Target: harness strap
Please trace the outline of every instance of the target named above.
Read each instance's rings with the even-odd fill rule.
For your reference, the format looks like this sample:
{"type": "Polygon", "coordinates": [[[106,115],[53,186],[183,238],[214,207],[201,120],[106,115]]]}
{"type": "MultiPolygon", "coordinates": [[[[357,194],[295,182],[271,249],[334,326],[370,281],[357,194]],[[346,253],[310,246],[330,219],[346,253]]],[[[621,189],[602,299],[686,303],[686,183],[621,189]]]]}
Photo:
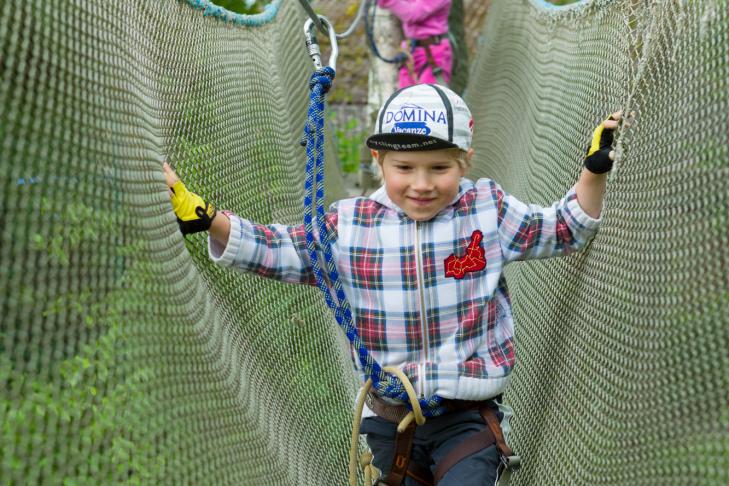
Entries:
{"type": "Polygon", "coordinates": [[[444,39],[448,37],[443,34],[439,34],[441,35],[436,35],[422,39],[414,39],[414,44],[417,46],[429,46],[434,44],[438,44],[444,39]]]}
{"type": "Polygon", "coordinates": [[[405,59],[403,62],[407,69],[408,73],[411,78],[415,83],[420,83],[418,74],[416,74],[414,64],[414,59],[411,52],[407,51],[405,54],[405,59]]]}
{"type": "Polygon", "coordinates": [[[457,446],[437,465],[434,476],[434,483],[437,484],[448,471],[466,457],[472,454],[488,447],[496,441],[494,436],[490,429],[487,429],[470,436],[463,442],[457,446]]]}
{"type": "Polygon", "coordinates": [[[376,415],[392,423],[400,423],[409,412],[409,411],[405,405],[390,405],[371,391],[370,390],[365,399],[367,405],[376,415]]]}
{"type": "Polygon", "coordinates": [[[430,44],[425,44],[424,46],[428,63],[430,66],[434,76],[440,85],[446,85],[442,76],[442,67],[436,64],[435,60],[430,48],[430,44]]]}
{"type": "Polygon", "coordinates": [[[397,432],[395,446],[395,453],[389,474],[385,477],[380,479],[378,484],[388,486],[401,486],[408,475],[423,486],[435,486],[432,473],[429,468],[420,465],[410,460],[416,424],[412,423],[402,432],[397,432]]]}
{"type": "Polygon", "coordinates": [[[430,46],[439,44],[447,36],[443,35],[437,35],[422,39],[410,39],[411,50],[417,47],[423,47],[425,51],[427,63],[418,74],[414,69],[414,61],[411,53],[408,51],[408,58],[405,63],[409,74],[414,81],[418,83],[420,77],[428,67],[430,67],[438,83],[442,85],[447,85],[442,75],[443,69],[436,63],[433,55],[430,46]]]}
{"type": "Polygon", "coordinates": [[[409,75],[416,83],[420,82],[420,77],[429,66],[438,83],[442,85],[447,85],[442,75],[443,68],[437,64],[429,46],[438,44],[448,36],[442,35],[435,35],[430,37],[422,39],[409,39],[410,49],[404,52],[405,56],[402,63],[407,69],[409,75]],[[416,47],[424,47],[426,54],[426,63],[419,73],[415,73],[414,60],[412,53],[416,47]]]}
{"type": "MultiPolygon", "coordinates": [[[[491,406],[490,401],[479,402],[475,401],[448,401],[443,404],[451,411],[471,409],[477,409],[488,428],[470,436],[446,455],[436,467],[435,473],[431,474],[429,469],[410,461],[415,430],[415,424],[411,423],[402,431],[398,430],[395,440],[395,453],[390,473],[384,478],[380,480],[380,484],[391,486],[401,486],[405,476],[409,476],[425,486],[435,486],[451,468],[468,456],[495,444],[499,453],[502,458],[509,458],[513,456],[513,450],[506,444],[495,409],[491,406]]],[[[390,405],[374,394],[369,393],[367,397],[367,404],[377,415],[391,422],[398,422],[407,411],[406,407],[390,405]]]]}
{"type": "Polygon", "coordinates": [[[503,435],[500,423],[493,409],[486,407],[481,407],[479,411],[482,417],[488,426],[495,439],[498,451],[502,457],[507,458],[513,456],[513,450],[507,445],[503,435]]]}
{"type": "Polygon", "coordinates": [[[380,481],[389,486],[400,486],[407,474],[409,465],[416,425],[415,423],[411,423],[403,432],[397,432],[395,443],[395,453],[390,472],[380,481]]]}
{"type": "Polygon", "coordinates": [[[415,462],[411,462],[408,468],[407,475],[414,479],[422,485],[425,486],[435,486],[436,483],[434,482],[432,473],[429,468],[424,467],[420,465],[415,462]]]}

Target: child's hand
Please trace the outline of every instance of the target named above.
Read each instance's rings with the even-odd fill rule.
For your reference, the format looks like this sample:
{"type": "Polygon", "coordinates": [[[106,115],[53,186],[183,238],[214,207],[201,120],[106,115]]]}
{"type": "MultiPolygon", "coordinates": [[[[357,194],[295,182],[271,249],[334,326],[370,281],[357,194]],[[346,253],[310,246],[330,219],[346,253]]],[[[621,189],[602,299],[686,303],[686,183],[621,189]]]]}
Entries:
{"type": "Polygon", "coordinates": [[[179,177],[176,174],[172,169],[167,162],[163,162],[163,168],[167,186],[168,186],[168,192],[171,198],[173,197],[174,193],[171,188],[173,187],[176,182],[180,181],[179,177]]]}
{"type": "Polygon", "coordinates": [[[613,133],[617,127],[622,116],[622,112],[615,112],[598,126],[594,131],[591,145],[588,151],[583,165],[591,172],[598,174],[602,174],[611,170],[613,165],[613,161],[615,156],[612,146],[614,138],[613,133]]]}
{"type": "Polygon", "coordinates": [[[207,231],[210,227],[216,215],[216,210],[212,204],[203,200],[200,196],[192,192],[188,191],[184,184],[179,178],[169,165],[165,162],[163,166],[164,173],[174,212],[175,212],[182,234],[185,235],[202,231],[207,231]]]}

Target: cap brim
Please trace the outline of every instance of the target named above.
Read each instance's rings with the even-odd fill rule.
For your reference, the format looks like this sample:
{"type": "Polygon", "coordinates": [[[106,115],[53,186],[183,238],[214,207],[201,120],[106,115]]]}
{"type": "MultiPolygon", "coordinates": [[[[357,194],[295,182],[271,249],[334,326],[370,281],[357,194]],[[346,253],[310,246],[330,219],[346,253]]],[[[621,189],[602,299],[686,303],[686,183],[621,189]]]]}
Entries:
{"type": "Polygon", "coordinates": [[[437,138],[425,135],[396,133],[373,134],[366,140],[366,144],[369,148],[377,150],[417,151],[428,150],[434,150],[457,147],[456,144],[437,138]]]}

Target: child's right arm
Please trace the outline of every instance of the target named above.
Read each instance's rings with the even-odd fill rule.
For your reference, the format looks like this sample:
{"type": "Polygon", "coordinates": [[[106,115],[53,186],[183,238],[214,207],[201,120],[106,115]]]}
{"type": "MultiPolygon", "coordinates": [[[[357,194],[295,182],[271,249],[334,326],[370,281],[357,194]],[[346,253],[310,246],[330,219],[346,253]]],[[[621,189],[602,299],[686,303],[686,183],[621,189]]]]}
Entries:
{"type": "MultiPolygon", "coordinates": [[[[226,245],[222,246],[212,239],[209,240],[209,256],[215,263],[268,278],[291,283],[316,284],[313,272],[313,267],[308,251],[304,224],[290,226],[281,224],[258,224],[232,214],[230,214],[230,234],[226,245]]],[[[326,232],[332,244],[336,238],[336,212],[330,212],[325,215],[326,232]]],[[[325,257],[319,253],[322,265],[325,257]]]]}
{"type": "Polygon", "coordinates": [[[224,213],[220,213],[212,222],[209,232],[211,238],[217,242],[220,246],[225,247],[227,244],[229,238],[231,225],[229,217],[224,213]]]}
{"type": "MultiPolygon", "coordinates": [[[[307,249],[306,236],[303,225],[289,226],[277,224],[264,225],[255,223],[230,213],[216,211],[213,205],[188,190],[169,166],[165,162],[164,170],[173,208],[183,235],[203,231],[210,231],[209,254],[212,260],[218,264],[285,282],[315,284],[312,266],[307,249]]],[[[331,244],[336,238],[336,212],[329,212],[325,217],[327,234],[331,244]]]]}
{"type": "Polygon", "coordinates": [[[230,232],[230,220],[226,214],[217,212],[213,206],[196,194],[189,192],[185,186],[166,161],[163,168],[170,197],[175,212],[183,235],[208,229],[210,236],[224,248],[227,244],[230,232]],[[205,214],[198,214],[198,208],[206,208],[205,214]]]}

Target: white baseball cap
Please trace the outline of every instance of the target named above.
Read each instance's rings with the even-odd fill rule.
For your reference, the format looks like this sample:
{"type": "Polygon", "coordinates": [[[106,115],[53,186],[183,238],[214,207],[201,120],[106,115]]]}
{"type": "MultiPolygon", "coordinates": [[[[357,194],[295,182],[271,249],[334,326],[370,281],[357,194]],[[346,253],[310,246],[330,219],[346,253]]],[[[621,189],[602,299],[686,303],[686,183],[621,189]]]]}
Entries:
{"type": "Polygon", "coordinates": [[[471,113],[463,99],[447,87],[434,84],[419,84],[400,89],[392,94],[379,111],[375,126],[374,134],[367,139],[366,143],[369,148],[380,150],[412,151],[423,150],[432,150],[456,147],[466,151],[471,147],[472,138],[473,120],[471,113]]]}

